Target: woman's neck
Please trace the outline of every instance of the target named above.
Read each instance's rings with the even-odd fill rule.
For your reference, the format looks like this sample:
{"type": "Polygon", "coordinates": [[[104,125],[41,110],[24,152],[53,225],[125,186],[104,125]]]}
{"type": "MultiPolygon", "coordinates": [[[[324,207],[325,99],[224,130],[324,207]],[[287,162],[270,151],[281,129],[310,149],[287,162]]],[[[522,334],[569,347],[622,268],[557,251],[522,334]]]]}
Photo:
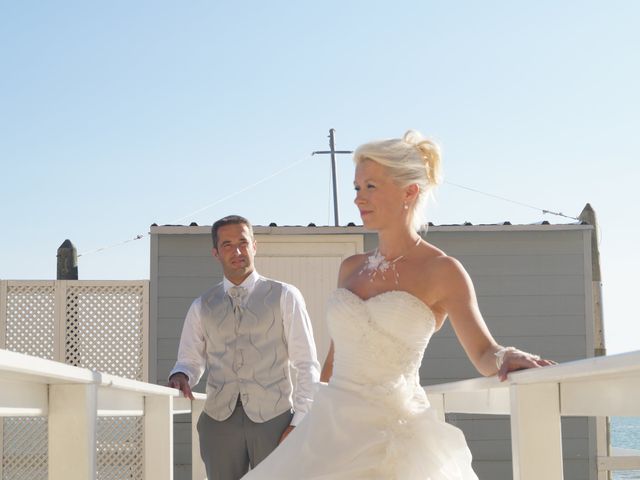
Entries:
{"type": "Polygon", "coordinates": [[[386,259],[391,260],[400,256],[406,255],[411,248],[417,244],[420,238],[419,234],[408,227],[405,229],[396,229],[382,230],[378,231],[378,250],[386,259]]]}

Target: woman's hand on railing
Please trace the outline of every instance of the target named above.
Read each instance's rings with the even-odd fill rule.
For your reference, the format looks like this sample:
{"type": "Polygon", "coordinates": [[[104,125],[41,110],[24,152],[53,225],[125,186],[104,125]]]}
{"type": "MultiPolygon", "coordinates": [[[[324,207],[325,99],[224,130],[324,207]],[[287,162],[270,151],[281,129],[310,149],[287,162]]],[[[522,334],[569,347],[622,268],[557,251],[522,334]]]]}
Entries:
{"type": "Polygon", "coordinates": [[[194,398],[189,382],[187,375],[181,372],[178,372],[170,376],[168,384],[169,387],[178,389],[182,392],[184,397],[189,399],[194,400],[194,398]]]}
{"type": "Polygon", "coordinates": [[[505,347],[507,348],[502,348],[495,353],[496,357],[496,365],[498,369],[497,375],[501,381],[505,381],[509,372],[531,368],[537,368],[556,364],[555,361],[540,358],[540,356],[519,350],[513,347],[505,347]]]}

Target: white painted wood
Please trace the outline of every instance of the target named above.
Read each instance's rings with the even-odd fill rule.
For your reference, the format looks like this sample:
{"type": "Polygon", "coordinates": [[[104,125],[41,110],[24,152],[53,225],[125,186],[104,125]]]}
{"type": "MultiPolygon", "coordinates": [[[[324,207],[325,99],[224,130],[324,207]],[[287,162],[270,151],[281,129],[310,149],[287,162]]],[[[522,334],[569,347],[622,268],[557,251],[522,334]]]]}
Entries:
{"type": "Polygon", "coordinates": [[[572,381],[585,378],[591,380],[599,376],[606,376],[617,377],[628,374],[635,375],[638,371],[640,367],[640,351],[635,351],[615,355],[611,355],[599,357],[594,357],[538,369],[530,369],[512,373],[509,377],[519,384],[551,382],[562,382],[572,381]]]}
{"type": "Polygon", "coordinates": [[[607,457],[598,457],[597,461],[598,463],[598,469],[603,471],[622,470],[640,470],[640,456],[609,456],[607,457]]]}
{"type": "MultiPolygon", "coordinates": [[[[0,417],[0,458],[4,458],[4,419],[0,417]]],[[[4,474],[3,469],[4,462],[0,460],[0,478],[4,478],[4,474]]]]}
{"type": "MultiPolygon", "coordinates": [[[[145,415],[145,471],[148,478],[164,480],[173,478],[173,414],[191,412],[190,401],[179,401],[173,408],[173,399],[180,394],[174,389],[100,373],[18,353],[0,350],[0,413],[25,416],[41,416],[49,413],[49,458],[50,480],[95,479],[96,421],[98,415],[121,415],[130,416],[145,415]]],[[[197,394],[194,403],[201,412],[206,395],[197,394]]]]}
{"type": "Polygon", "coordinates": [[[145,438],[144,445],[144,480],[173,480],[173,435],[172,396],[147,396],[145,401],[144,434],[145,438]]]}
{"type": "MultiPolygon", "coordinates": [[[[533,232],[547,232],[551,231],[568,232],[593,229],[592,225],[572,224],[561,224],[551,225],[532,224],[528,225],[453,225],[429,226],[428,233],[457,232],[533,232]]],[[[361,226],[345,227],[320,226],[316,227],[292,226],[270,227],[253,225],[254,234],[282,234],[292,235],[309,233],[310,230],[319,235],[324,234],[328,235],[350,233],[357,234],[372,233],[361,226]]],[[[150,231],[151,236],[160,234],[173,235],[196,235],[210,234],[211,226],[151,226],[150,231]]]]}
{"type": "Polygon", "coordinates": [[[140,393],[123,390],[107,387],[101,387],[98,391],[98,396],[97,411],[98,416],[140,416],[144,415],[144,396],[140,393]]]}
{"type": "Polygon", "coordinates": [[[552,383],[532,385],[511,385],[511,420],[512,438],[513,476],[514,480],[563,480],[562,441],[558,385],[552,383]]]}
{"type": "Polygon", "coordinates": [[[173,414],[184,414],[191,413],[191,403],[192,401],[188,398],[186,398],[180,393],[173,397],[173,414]]]}
{"type": "Polygon", "coordinates": [[[509,391],[505,384],[505,388],[498,388],[486,389],[482,391],[460,392],[453,392],[446,396],[445,401],[445,410],[460,413],[489,414],[509,414],[510,410],[510,400],[509,391]]]}
{"type": "Polygon", "coordinates": [[[199,418],[203,411],[206,397],[206,395],[199,395],[191,404],[191,416],[192,434],[191,438],[192,470],[192,480],[206,480],[207,477],[205,467],[200,455],[200,447],[197,429],[197,423],[199,418]]]}
{"type": "Polygon", "coordinates": [[[0,280],[0,348],[3,349],[6,347],[6,333],[7,311],[7,294],[8,282],[5,280],[0,280]]]}
{"type": "Polygon", "coordinates": [[[54,337],[53,360],[64,363],[65,361],[65,344],[66,324],[65,320],[66,314],[66,297],[67,281],[60,280],[54,283],[54,314],[53,335],[54,337]]]}
{"type": "Polygon", "coordinates": [[[561,383],[562,407],[562,415],[568,415],[599,416],[605,409],[608,416],[631,416],[638,415],[640,399],[640,372],[635,375],[629,375],[612,378],[608,376],[606,378],[573,382],[569,381],[561,383]]]}
{"type": "Polygon", "coordinates": [[[342,260],[363,250],[363,240],[361,236],[351,235],[320,236],[316,235],[256,235],[258,250],[255,262],[257,271],[265,276],[289,283],[295,286],[303,293],[312,324],[319,362],[322,364],[329,348],[330,338],[326,323],[326,301],[330,293],[336,288],[339,268],[342,260]]]}
{"type": "Polygon", "coordinates": [[[101,377],[99,373],[53,361],[6,350],[0,350],[0,377],[6,380],[21,381],[27,376],[29,382],[46,383],[52,384],[57,383],[95,383],[99,381],[101,377]]]}
{"type": "Polygon", "coordinates": [[[0,378],[0,417],[23,416],[44,416],[48,415],[48,389],[47,384],[10,381],[0,378]]]}
{"type": "Polygon", "coordinates": [[[607,470],[600,467],[599,458],[610,457],[609,428],[609,417],[600,416],[595,418],[596,428],[596,437],[595,439],[596,445],[595,449],[597,453],[597,461],[598,467],[596,475],[596,480],[609,480],[609,476],[607,470]]]}
{"type": "Polygon", "coordinates": [[[151,378],[156,378],[149,376],[150,354],[150,302],[149,298],[150,290],[149,282],[143,282],[142,307],[142,342],[143,346],[142,349],[143,355],[142,364],[143,362],[142,371],[142,382],[149,382],[151,378]]]}
{"type": "MultiPolygon", "coordinates": [[[[7,294],[8,282],[5,280],[0,280],[0,349],[4,349],[6,346],[6,336],[7,314],[7,294]]],[[[4,420],[0,415],[0,458],[4,458],[4,420]]],[[[3,467],[4,462],[0,460],[0,478],[4,478],[3,467]]],[[[4,406],[0,403],[0,407],[4,406]]],[[[0,388],[3,388],[1,384],[0,388]]]]}
{"type": "Polygon", "coordinates": [[[431,406],[437,414],[441,421],[445,421],[444,394],[428,394],[428,400],[431,406]]]}
{"type": "Polygon", "coordinates": [[[159,306],[158,289],[159,256],[158,247],[158,235],[150,235],[150,270],[149,293],[149,326],[148,333],[149,333],[147,358],[149,359],[148,372],[148,377],[149,381],[154,382],[158,381],[157,368],[157,351],[158,329],[159,306]]]}
{"type": "Polygon", "coordinates": [[[49,480],[81,480],[94,479],[96,474],[96,429],[97,389],[96,385],[70,384],[50,385],[49,394],[49,414],[48,425],[49,431],[48,456],[49,480]]]}

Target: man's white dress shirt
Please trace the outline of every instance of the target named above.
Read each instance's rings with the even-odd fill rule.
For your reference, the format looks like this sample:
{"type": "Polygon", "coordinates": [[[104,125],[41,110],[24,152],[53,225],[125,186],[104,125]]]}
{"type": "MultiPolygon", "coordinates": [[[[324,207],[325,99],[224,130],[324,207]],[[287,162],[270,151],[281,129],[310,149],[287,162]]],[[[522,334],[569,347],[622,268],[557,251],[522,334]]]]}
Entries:
{"type": "MultiPolygon", "coordinates": [[[[293,407],[295,412],[290,425],[296,426],[311,408],[313,397],[320,375],[320,368],[314,343],[311,323],[302,294],[296,287],[283,283],[280,304],[290,364],[296,373],[293,395],[293,407]]],[[[169,376],[181,372],[187,375],[191,388],[197,384],[205,370],[206,364],[206,343],[201,312],[201,299],[197,298],[192,304],[186,316],[179,345],[177,361],[169,376]]],[[[254,270],[240,285],[248,291],[244,299],[244,305],[253,292],[257,282],[265,280],[254,270]]],[[[224,278],[223,285],[225,293],[235,284],[224,278]]]]}

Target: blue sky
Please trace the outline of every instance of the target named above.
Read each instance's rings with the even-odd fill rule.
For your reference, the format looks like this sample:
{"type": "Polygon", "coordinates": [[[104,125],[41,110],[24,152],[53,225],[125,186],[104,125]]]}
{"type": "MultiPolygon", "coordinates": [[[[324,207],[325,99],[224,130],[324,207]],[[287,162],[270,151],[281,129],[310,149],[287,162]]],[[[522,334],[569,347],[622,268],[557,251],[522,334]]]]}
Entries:
{"type": "MultiPolygon", "coordinates": [[[[633,1],[543,1],[537,2],[473,1],[176,2],[143,0],[135,2],[0,2],[0,138],[2,233],[0,248],[0,279],[55,279],[55,252],[65,238],[73,240],[82,256],[78,265],[83,279],[149,278],[148,226],[152,223],[207,223],[229,212],[241,212],[258,224],[332,224],[329,158],[309,155],[311,151],[326,149],[328,128],[336,128],[337,148],[350,149],[370,139],[400,135],[408,128],[416,128],[442,144],[445,180],[576,217],[588,201],[595,207],[600,222],[606,335],[610,353],[640,349],[635,280],[640,264],[635,248],[640,228],[631,214],[639,174],[640,56],[640,3],[633,1]],[[217,202],[283,169],[287,170],[240,195],[217,202]],[[140,235],[145,238],[96,253],[87,253],[140,235]],[[210,204],[217,204],[192,216],[188,214],[210,204]]],[[[557,217],[444,184],[428,214],[433,223],[566,222],[557,217]]],[[[341,222],[360,222],[352,202],[352,164],[347,156],[338,160],[341,222]]]]}

